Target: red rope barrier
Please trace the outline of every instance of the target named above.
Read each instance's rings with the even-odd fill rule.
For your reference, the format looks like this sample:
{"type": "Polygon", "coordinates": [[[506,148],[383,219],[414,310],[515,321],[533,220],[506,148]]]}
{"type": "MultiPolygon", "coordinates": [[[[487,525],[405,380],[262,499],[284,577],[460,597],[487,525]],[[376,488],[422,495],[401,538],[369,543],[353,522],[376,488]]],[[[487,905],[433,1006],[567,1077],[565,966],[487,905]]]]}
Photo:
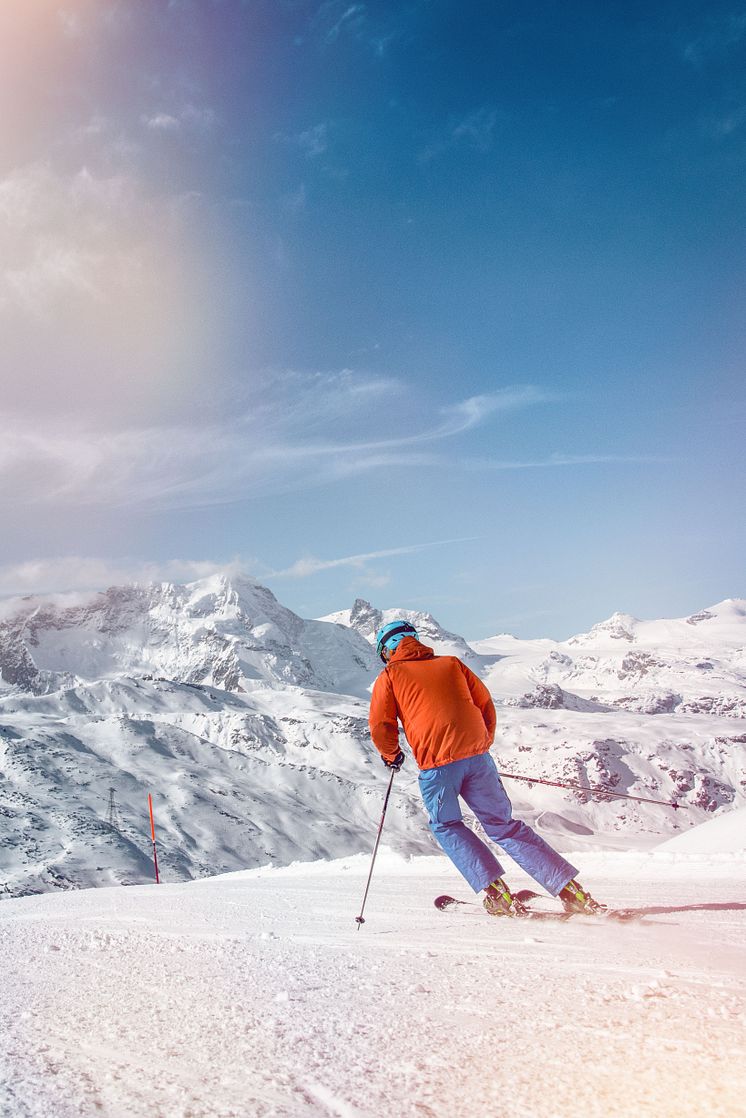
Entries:
{"type": "Polygon", "coordinates": [[[588,786],[578,785],[509,773],[499,772],[499,776],[531,783],[535,783],[554,787],[558,787],[587,793],[592,795],[627,799],[664,806],[670,806],[675,810],[688,809],[688,805],[681,804],[673,801],[662,801],[655,799],[636,796],[588,786]]]}

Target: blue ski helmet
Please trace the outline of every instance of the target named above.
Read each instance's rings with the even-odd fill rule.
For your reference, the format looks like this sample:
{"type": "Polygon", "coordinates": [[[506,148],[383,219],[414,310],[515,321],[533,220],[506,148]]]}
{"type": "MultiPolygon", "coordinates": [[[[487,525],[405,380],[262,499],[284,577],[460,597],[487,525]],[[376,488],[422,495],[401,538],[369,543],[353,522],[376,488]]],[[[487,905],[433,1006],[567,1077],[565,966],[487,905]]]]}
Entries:
{"type": "Polygon", "coordinates": [[[381,627],[376,634],[376,651],[381,660],[386,663],[383,653],[385,648],[392,652],[404,637],[409,636],[418,639],[418,635],[414,626],[405,620],[399,620],[387,624],[381,627]]]}

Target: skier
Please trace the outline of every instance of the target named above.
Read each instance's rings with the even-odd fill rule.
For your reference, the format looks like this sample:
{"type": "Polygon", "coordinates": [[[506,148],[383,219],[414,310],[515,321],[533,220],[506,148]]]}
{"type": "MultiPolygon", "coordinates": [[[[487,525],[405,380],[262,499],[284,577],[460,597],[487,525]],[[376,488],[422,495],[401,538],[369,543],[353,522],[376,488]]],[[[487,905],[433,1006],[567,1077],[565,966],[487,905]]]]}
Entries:
{"type": "Polygon", "coordinates": [[[491,696],[482,681],[456,656],[439,656],[419,641],[416,628],[404,619],[384,625],[376,634],[377,652],[385,667],[376,680],[372,693],[369,722],[372,739],[387,768],[398,771],[405,759],[399,745],[399,721],[420,770],[418,783],[429,818],[430,832],[476,893],[485,891],[484,906],[490,915],[522,916],[527,909],[511,892],[503,877],[503,869],[488,846],[464,824],[459,803],[460,796],[476,815],[489,838],[498,844],[551,895],[559,897],[569,912],[596,912],[604,909],[576,879],[577,870],[525,823],[512,818],[512,807],[489,751],[495,733],[496,715],[491,696]]]}

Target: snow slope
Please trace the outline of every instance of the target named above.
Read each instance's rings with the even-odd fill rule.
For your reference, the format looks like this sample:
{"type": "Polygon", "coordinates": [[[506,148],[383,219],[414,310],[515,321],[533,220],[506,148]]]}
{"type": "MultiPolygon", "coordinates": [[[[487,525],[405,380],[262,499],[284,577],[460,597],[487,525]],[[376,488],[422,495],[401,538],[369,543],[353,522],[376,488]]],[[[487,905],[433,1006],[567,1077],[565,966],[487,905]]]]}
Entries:
{"type": "Polygon", "coordinates": [[[663,842],[656,849],[660,851],[700,854],[717,853],[725,849],[746,854],[746,808],[740,808],[732,811],[721,813],[711,820],[663,842]]]}
{"type": "Polygon", "coordinates": [[[746,861],[725,851],[710,859],[672,854],[582,854],[583,876],[600,898],[637,909],[639,920],[624,924],[578,917],[568,923],[495,920],[476,908],[449,915],[431,907],[435,894],[465,891],[455,872],[442,857],[406,861],[384,850],[378,862],[362,930],[355,928],[369,857],[243,873],[188,884],[92,890],[8,900],[0,907],[3,973],[0,1007],[0,1113],[17,1118],[138,1118],[147,1113],[163,1118],[457,1118],[462,1115],[612,1118],[733,1118],[744,1113],[746,1093],[746,861]]]}
{"type": "MultiPolygon", "coordinates": [[[[190,584],[117,587],[100,594],[27,598],[0,603],[0,897],[77,886],[148,882],[152,872],[146,796],[153,792],[162,872],[169,882],[251,867],[349,855],[365,849],[378,821],[379,793],[386,776],[367,734],[368,691],[380,667],[370,644],[378,624],[407,615],[439,654],[460,654],[486,679],[499,709],[494,755],[504,772],[598,786],[679,803],[683,811],[506,780],[517,811],[559,848],[645,849],[746,801],[746,603],[732,599],[684,620],[645,623],[620,614],[566,643],[498,637],[469,646],[426,613],[376,608],[363,600],[327,620],[304,621],[251,579],[215,577],[190,584]]],[[[401,854],[433,853],[421,805],[412,760],[398,776],[386,826],[386,838],[401,854]]]]}

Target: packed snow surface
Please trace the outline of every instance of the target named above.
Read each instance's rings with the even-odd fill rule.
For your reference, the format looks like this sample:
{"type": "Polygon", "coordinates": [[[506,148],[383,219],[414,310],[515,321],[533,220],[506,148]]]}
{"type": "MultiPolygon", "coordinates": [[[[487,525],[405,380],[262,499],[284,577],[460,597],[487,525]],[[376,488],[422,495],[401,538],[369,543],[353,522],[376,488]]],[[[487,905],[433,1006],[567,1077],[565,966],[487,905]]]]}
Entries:
{"type": "MultiPolygon", "coordinates": [[[[431,904],[437,893],[470,894],[448,862],[439,856],[404,860],[386,849],[379,856],[362,929],[356,926],[369,857],[239,873],[192,883],[97,889],[10,899],[0,906],[3,976],[0,1006],[0,1113],[11,1118],[329,1118],[439,1118],[528,1115],[532,1118],[676,1118],[743,1115],[746,1084],[746,862],[723,837],[719,853],[708,858],[667,853],[578,853],[583,878],[598,897],[636,912],[631,922],[579,917],[568,922],[491,919],[478,907],[440,913],[431,904]]],[[[510,870],[513,885],[528,884],[520,873],[510,870]]]]}

